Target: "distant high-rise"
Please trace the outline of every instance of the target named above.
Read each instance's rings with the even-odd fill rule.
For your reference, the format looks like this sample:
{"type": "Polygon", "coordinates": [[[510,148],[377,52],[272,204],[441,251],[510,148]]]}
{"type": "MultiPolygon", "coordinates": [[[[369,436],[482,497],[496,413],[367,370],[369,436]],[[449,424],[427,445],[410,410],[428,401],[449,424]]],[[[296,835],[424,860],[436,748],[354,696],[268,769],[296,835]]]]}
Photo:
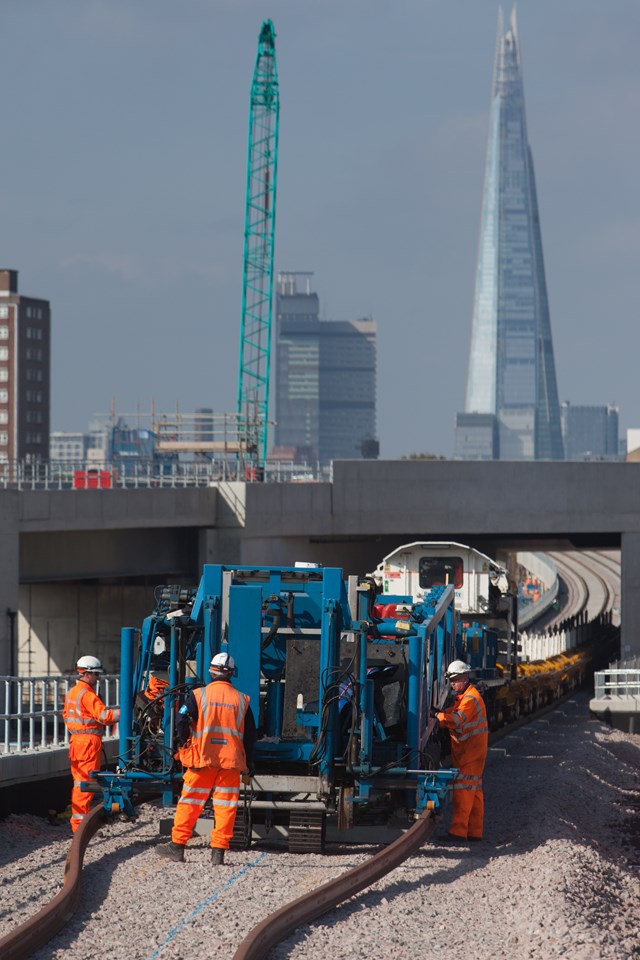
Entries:
{"type": "Polygon", "coordinates": [[[18,270],[0,269],[0,464],[18,460],[30,461],[47,460],[49,455],[50,409],[50,306],[48,301],[18,295],[18,270]]]}
{"type": "Polygon", "coordinates": [[[619,419],[619,408],[613,405],[589,406],[579,405],[563,402],[561,406],[561,419],[565,456],[565,460],[593,460],[612,459],[616,460],[620,458],[618,429],[619,419]]]}
{"type": "Polygon", "coordinates": [[[455,456],[462,459],[563,460],[564,454],[532,154],[527,139],[524,98],[515,9],[506,32],[499,14],[489,136],[486,165],[465,408],[465,413],[457,416],[455,456]],[[495,431],[486,425],[495,416],[495,431]]]}
{"type": "Polygon", "coordinates": [[[369,318],[352,321],[329,321],[320,319],[318,295],[310,289],[311,273],[288,273],[278,275],[276,303],[276,420],[274,444],[279,456],[289,455],[293,459],[326,464],[335,459],[349,459],[376,456],[375,430],[376,420],[376,323],[369,318]]]}

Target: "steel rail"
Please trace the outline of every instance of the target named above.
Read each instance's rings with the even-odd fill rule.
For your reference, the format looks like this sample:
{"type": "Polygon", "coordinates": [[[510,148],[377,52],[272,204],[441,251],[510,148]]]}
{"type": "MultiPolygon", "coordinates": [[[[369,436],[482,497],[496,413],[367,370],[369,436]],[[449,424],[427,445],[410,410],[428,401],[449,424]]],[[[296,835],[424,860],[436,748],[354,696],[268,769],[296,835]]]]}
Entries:
{"type": "Polygon", "coordinates": [[[80,898],[83,859],[88,844],[104,821],[104,810],[102,805],[97,805],[84,820],[74,835],[66,858],[63,887],[53,899],[37,913],[0,939],[0,959],[5,960],[25,960],[63,929],[75,912],[80,898]]]}
{"type": "Polygon", "coordinates": [[[579,613],[588,608],[593,599],[584,575],[584,570],[599,583],[603,594],[599,609],[595,612],[595,616],[607,612],[613,607],[616,593],[619,589],[620,573],[620,565],[613,558],[603,557],[595,552],[586,552],[581,554],[550,554],[557,566],[559,575],[566,580],[572,577],[582,581],[584,591],[586,596],[578,609],[560,614],[556,620],[561,620],[563,616],[570,616],[574,613],[579,613]]]}
{"type": "Polygon", "coordinates": [[[266,918],[249,932],[234,954],[232,960],[263,960],[271,947],[278,943],[300,926],[316,919],[346,899],[355,895],[392,870],[414,853],[433,833],[436,823],[432,811],[426,809],[413,826],[403,835],[362,864],[284,906],[266,918]]]}
{"type": "Polygon", "coordinates": [[[599,582],[603,595],[600,608],[595,615],[597,616],[609,610],[613,604],[615,589],[611,581],[605,576],[605,572],[614,573],[595,558],[591,556],[591,563],[587,562],[583,557],[577,558],[577,563],[599,582]]]}

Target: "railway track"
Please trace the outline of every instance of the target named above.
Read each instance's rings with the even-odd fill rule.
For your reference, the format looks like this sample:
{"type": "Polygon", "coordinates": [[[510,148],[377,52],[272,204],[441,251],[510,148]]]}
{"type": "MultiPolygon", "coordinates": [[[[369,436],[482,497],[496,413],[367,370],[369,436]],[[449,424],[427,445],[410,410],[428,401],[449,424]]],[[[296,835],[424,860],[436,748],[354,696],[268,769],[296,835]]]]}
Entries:
{"type": "MultiPolygon", "coordinates": [[[[431,816],[425,815],[395,843],[344,872],[281,907],[274,913],[263,918],[246,936],[234,955],[234,960],[256,960],[265,956],[268,950],[302,924],[308,924],[345,899],[353,896],[390,872],[419,849],[433,833],[435,822],[431,816]]],[[[103,823],[102,811],[97,807],[75,836],[67,857],[62,890],[35,915],[0,939],[0,957],[4,960],[26,960],[64,928],[74,914],[80,899],[83,860],[88,843],[103,823]]],[[[566,564],[568,579],[573,581],[575,598],[590,592],[598,597],[599,612],[610,608],[616,595],[606,577],[597,572],[594,557],[566,564]]],[[[493,744],[529,722],[539,720],[546,712],[556,709],[559,704],[555,703],[536,714],[501,728],[492,738],[493,744]]],[[[245,865],[241,866],[237,876],[241,877],[248,870],[259,867],[263,854],[256,857],[253,851],[251,855],[244,854],[245,865]]],[[[346,857],[329,857],[333,867],[340,858],[341,864],[353,860],[353,854],[346,857]]],[[[610,574],[615,574],[615,563],[609,563],[610,574]]],[[[299,880],[293,887],[297,892],[301,885],[299,880]]],[[[315,861],[311,871],[318,873],[315,861]]],[[[161,868],[155,863],[156,873],[161,868]]],[[[160,949],[152,957],[162,953],[160,949]]]]}
{"type": "Polygon", "coordinates": [[[63,929],[75,912],[80,897],[82,866],[87,846],[102,824],[104,819],[102,808],[97,806],[84,821],[75,834],[65,861],[63,888],[37,914],[0,939],[0,957],[4,960],[27,960],[37,950],[63,929]]]}
{"type": "MultiPolygon", "coordinates": [[[[283,885],[277,878],[281,876],[283,856],[290,865],[286,871],[294,880],[289,901],[265,917],[246,934],[233,956],[233,960],[259,960],[266,957],[269,950],[299,927],[308,925],[339,904],[375,883],[418,852],[431,838],[437,822],[428,811],[395,842],[368,856],[352,850],[307,857],[277,852],[271,857],[254,849],[241,855],[232,854],[239,867],[223,885],[220,895],[233,896],[233,884],[250,871],[260,873],[259,884],[262,889],[278,888],[278,898],[282,897],[283,885]],[[318,883],[319,876],[338,871],[330,880],[318,883]],[[306,887],[309,891],[300,897],[294,894],[306,887]],[[270,873],[265,864],[272,860],[270,873]]],[[[34,915],[0,939],[0,957],[4,960],[28,960],[57,935],[66,930],[80,904],[83,880],[83,863],[88,844],[105,823],[102,807],[96,807],[73,838],[66,858],[63,888],[34,915]]],[[[540,710],[532,717],[521,718],[490,735],[490,748],[560,706],[561,701],[540,710]]],[[[90,865],[91,891],[86,897],[83,913],[91,925],[97,907],[94,898],[96,868],[100,862],[98,843],[103,842],[101,837],[92,844],[94,859],[90,865]]],[[[128,824],[130,846],[125,842],[116,858],[121,861],[128,849],[133,859],[141,842],[135,824],[128,824]]],[[[198,866],[198,873],[203,873],[199,860],[203,846],[207,861],[204,875],[211,874],[208,862],[208,848],[204,839],[199,847],[190,845],[186,857],[198,866]]],[[[163,873],[162,861],[154,858],[144,871],[146,877],[163,873]]],[[[171,865],[168,879],[172,887],[186,868],[182,865],[171,865]]],[[[148,955],[149,960],[162,956],[162,945],[148,955]]],[[[144,850],[157,842],[157,825],[154,839],[142,842],[144,850]]],[[[207,904],[213,897],[204,895],[201,902],[207,904]]],[[[114,833],[120,829],[117,821],[113,826],[114,833]]],[[[188,903],[182,909],[189,915],[188,903]]],[[[572,694],[567,694],[562,700],[568,700],[572,694]]],[[[126,897],[126,890],[119,895],[126,897]]]]}
{"type": "Polygon", "coordinates": [[[366,862],[279,909],[252,929],[233,955],[233,960],[262,960],[270,949],[303,924],[308,924],[348,898],[354,896],[377,880],[389,873],[414,853],[428,840],[435,830],[436,820],[428,809],[405,834],[370,858],[366,862]]]}
{"type": "Polygon", "coordinates": [[[560,582],[559,604],[557,609],[544,614],[528,628],[533,631],[551,630],[566,621],[587,612],[590,619],[611,611],[619,613],[620,579],[620,560],[615,555],[593,551],[582,553],[568,552],[548,554],[556,565],[560,582]]]}

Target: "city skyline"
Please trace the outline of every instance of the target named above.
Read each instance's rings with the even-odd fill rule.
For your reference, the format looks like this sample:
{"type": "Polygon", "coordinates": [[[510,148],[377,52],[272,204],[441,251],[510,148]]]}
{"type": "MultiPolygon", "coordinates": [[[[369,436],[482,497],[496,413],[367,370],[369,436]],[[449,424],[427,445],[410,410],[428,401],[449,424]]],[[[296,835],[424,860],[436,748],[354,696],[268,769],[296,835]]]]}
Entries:
{"type": "MultiPolygon", "coordinates": [[[[11,132],[2,160],[3,266],[20,271],[22,288],[52,303],[52,430],[82,430],[95,413],[149,408],[234,410],[237,390],[249,87],[261,22],[269,15],[275,24],[282,103],[275,269],[313,270],[326,316],[340,321],[368,314],[378,324],[378,430],[383,458],[424,451],[451,456],[455,413],[463,407],[487,128],[487,112],[498,3],[481,0],[402,2],[392,12],[381,2],[304,6],[292,1],[216,5],[188,0],[178,9],[167,0],[120,1],[36,0],[4,7],[5,125],[11,132]]],[[[640,94],[640,70],[635,53],[640,33],[640,8],[627,0],[614,0],[605,8],[595,0],[525,0],[517,5],[524,63],[529,137],[534,149],[560,400],[578,404],[618,404],[622,431],[640,423],[632,361],[619,362],[632,352],[638,247],[637,132],[630,121],[640,94]]]]}

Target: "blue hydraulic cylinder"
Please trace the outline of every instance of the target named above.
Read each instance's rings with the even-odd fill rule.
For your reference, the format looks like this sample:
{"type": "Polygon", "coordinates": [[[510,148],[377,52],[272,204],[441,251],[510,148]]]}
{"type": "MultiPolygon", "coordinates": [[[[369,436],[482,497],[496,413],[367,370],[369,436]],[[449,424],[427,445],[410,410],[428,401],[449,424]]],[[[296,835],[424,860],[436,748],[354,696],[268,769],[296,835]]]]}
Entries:
{"type": "MultiPolygon", "coordinates": [[[[165,696],[164,703],[163,725],[164,733],[164,743],[167,753],[170,759],[173,740],[174,726],[173,709],[176,695],[165,696]]],[[[170,658],[169,681],[169,689],[174,689],[178,680],[178,633],[176,625],[172,622],[170,637],[170,658]]],[[[162,802],[165,807],[173,802],[173,790],[168,786],[162,793],[162,802]]],[[[169,768],[172,762],[169,758],[169,768]]]]}
{"type": "Polygon", "coordinates": [[[360,766],[368,767],[371,763],[372,719],[372,709],[373,699],[368,688],[367,671],[367,635],[366,628],[361,628],[359,639],[359,677],[359,707],[361,720],[360,741],[360,748],[358,760],[360,766]]]}
{"type": "Polygon", "coordinates": [[[423,673],[422,664],[425,636],[425,629],[420,627],[419,634],[410,635],[408,639],[408,661],[407,710],[407,745],[409,749],[410,765],[417,764],[420,732],[419,728],[420,708],[422,692],[421,687],[421,678],[423,673]]]}
{"type": "Polygon", "coordinates": [[[125,766],[134,758],[131,756],[132,744],[133,714],[133,656],[135,633],[135,628],[121,628],[120,698],[119,745],[119,761],[121,766],[125,766]]]}
{"type": "Polygon", "coordinates": [[[319,767],[319,772],[322,777],[329,778],[333,772],[337,734],[338,710],[338,696],[332,696],[333,686],[336,679],[336,671],[339,665],[339,647],[341,623],[340,597],[343,589],[342,572],[339,568],[326,568],[323,572],[323,591],[320,645],[320,711],[321,715],[325,705],[328,705],[324,743],[324,750],[319,767]],[[331,703],[327,702],[331,696],[331,703]]]}

